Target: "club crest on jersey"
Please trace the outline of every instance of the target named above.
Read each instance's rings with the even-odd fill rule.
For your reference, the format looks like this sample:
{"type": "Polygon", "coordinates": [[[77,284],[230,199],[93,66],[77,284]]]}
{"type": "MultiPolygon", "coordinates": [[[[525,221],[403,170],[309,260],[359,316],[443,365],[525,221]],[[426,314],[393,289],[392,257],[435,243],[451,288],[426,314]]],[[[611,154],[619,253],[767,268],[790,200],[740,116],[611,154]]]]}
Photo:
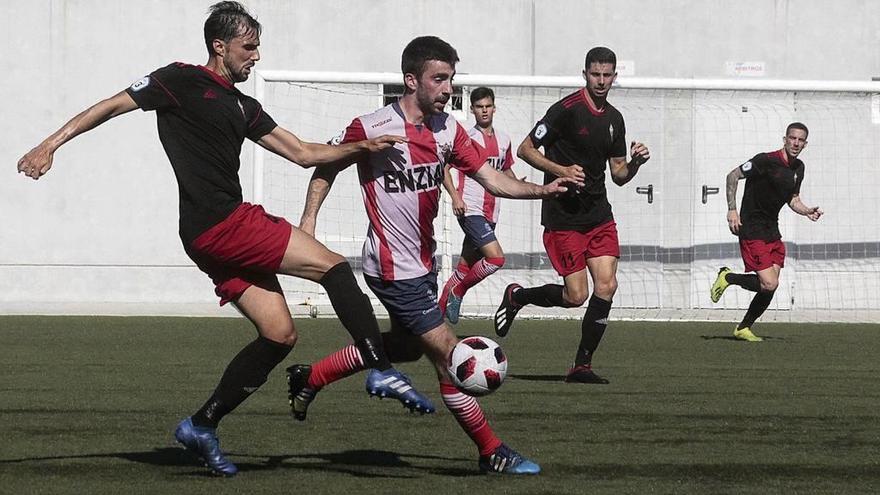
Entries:
{"type": "Polygon", "coordinates": [[[443,167],[438,163],[429,165],[419,166],[407,169],[399,170],[391,170],[383,172],[383,182],[384,190],[389,193],[405,193],[409,191],[424,191],[438,188],[443,179],[443,167]]]}
{"type": "Polygon", "coordinates": [[[452,151],[452,143],[442,143],[439,148],[439,153],[445,163],[451,157],[452,151]]]}
{"type": "Polygon", "coordinates": [[[132,91],[136,92],[148,86],[150,82],[149,75],[134,82],[130,87],[132,91]]]}
{"type": "Polygon", "coordinates": [[[613,141],[614,135],[614,129],[613,124],[610,124],[609,127],[609,135],[613,141]]]}

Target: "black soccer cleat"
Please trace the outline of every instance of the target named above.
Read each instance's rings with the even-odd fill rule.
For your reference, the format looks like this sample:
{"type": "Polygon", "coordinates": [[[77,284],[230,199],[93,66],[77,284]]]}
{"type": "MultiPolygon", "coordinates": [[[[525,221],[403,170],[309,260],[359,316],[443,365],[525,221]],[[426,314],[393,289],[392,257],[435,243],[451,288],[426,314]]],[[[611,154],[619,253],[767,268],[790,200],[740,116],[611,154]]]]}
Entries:
{"type": "Polygon", "coordinates": [[[606,384],[610,383],[609,380],[597,375],[592,369],[590,364],[577,366],[570,369],[567,374],[564,381],[568,383],[599,384],[606,384]]]}
{"type": "Polygon", "coordinates": [[[513,292],[522,288],[519,284],[511,283],[505,289],[501,303],[496,311],[494,321],[495,333],[500,337],[506,337],[518,312],[522,307],[513,300],[513,292]]]}
{"type": "Polygon", "coordinates": [[[318,391],[308,387],[308,382],[312,369],[310,365],[302,365],[296,364],[286,368],[289,391],[289,403],[292,414],[296,420],[302,421],[306,420],[307,410],[310,404],[314,399],[318,391]]]}

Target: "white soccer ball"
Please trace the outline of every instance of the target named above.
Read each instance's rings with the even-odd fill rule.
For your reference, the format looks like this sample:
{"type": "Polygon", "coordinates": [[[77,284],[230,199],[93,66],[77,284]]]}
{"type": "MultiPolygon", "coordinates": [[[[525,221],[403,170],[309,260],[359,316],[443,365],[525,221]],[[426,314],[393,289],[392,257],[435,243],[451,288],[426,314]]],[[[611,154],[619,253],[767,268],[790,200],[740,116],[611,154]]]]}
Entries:
{"type": "Polygon", "coordinates": [[[473,396],[484,396],[498,389],[504,381],[507,370],[507,359],[501,347],[491,339],[480,336],[471,336],[463,339],[456,344],[451,353],[448,365],[448,371],[451,379],[458,389],[464,393],[473,396]]]}

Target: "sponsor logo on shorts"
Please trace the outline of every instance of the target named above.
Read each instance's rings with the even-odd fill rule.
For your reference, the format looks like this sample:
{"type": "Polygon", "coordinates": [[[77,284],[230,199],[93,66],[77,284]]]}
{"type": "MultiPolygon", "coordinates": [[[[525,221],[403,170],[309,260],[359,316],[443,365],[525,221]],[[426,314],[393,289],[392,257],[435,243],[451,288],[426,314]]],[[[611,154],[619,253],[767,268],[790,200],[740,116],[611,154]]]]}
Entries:
{"type": "Polygon", "coordinates": [[[136,92],[148,86],[150,81],[149,75],[134,82],[130,87],[132,91],[136,92]]]}

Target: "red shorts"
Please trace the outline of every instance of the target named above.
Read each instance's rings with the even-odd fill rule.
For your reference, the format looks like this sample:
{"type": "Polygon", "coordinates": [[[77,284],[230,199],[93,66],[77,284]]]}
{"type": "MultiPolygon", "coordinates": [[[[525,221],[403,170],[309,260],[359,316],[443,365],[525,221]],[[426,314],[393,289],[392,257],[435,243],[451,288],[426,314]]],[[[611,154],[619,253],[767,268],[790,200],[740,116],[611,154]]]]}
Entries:
{"type": "Polygon", "coordinates": [[[225,219],[198,236],[186,250],[188,254],[198,267],[212,279],[221,306],[237,298],[249,287],[253,285],[278,293],[283,293],[276,275],[285,253],[292,230],[291,224],[282,218],[269,215],[261,206],[243,202],[225,219]]]}
{"type": "Polygon", "coordinates": [[[612,220],[586,231],[569,230],[545,231],[543,235],[543,240],[545,248],[552,265],[559,275],[564,277],[568,275],[586,269],[586,259],[602,256],[612,256],[620,258],[620,251],[616,223],[612,220]]]}
{"type": "Polygon", "coordinates": [[[786,250],[784,244],[780,238],[774,241],[754,240],[748,240],[740,239],[740,248],[746,271],[753,271],[755,272],[769,268],[774,265],[784,268],[784,262],[786,250]]]}

